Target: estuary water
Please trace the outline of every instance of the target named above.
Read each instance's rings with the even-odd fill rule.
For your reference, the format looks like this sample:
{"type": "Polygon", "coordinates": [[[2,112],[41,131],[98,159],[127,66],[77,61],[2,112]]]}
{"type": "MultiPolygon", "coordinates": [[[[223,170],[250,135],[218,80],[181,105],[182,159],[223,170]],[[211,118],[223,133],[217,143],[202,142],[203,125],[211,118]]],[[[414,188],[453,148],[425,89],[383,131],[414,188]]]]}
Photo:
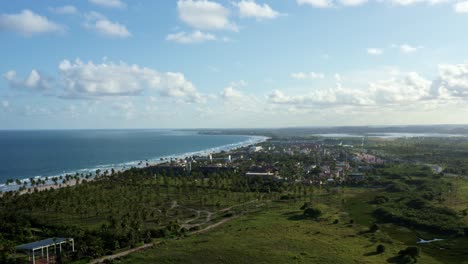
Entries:
{"type": "Polygon", "coordinates": [[[88,173],[99,169],[103,170],[112,168],[117,169],[127,168],[138,165],[141,161],[146,162],[154,162],[164,158],[197,155],[205,155],[209,153],[257,143],[267,139],[263,137],[234,135],[201,135],[194,131],[156,130],[43,130],[39,131],[0,131],[0,190],[6,189],[5,182],[9,179],[18,179],[39,178],[76,173],[88,173]]]}

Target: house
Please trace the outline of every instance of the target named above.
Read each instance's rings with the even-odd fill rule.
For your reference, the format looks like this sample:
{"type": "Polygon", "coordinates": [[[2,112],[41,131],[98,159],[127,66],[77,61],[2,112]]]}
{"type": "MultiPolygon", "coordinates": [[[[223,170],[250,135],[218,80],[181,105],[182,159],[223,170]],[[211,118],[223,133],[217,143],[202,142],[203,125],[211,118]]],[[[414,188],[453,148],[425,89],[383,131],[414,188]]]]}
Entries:
{"type": "Polygon", "coordinates": [[[249,149],[250,152],[258,152],[264,149],[260,146],[251,146],[249,149]]]}
{"type": "Polygon", "coordinates": [[[269,179],[277,181],[279,180],[283,180],[283,178],[279,176],[278,175],[277,173],[269,172],[250,172],[250,171],[245,174],[247,177],[258,178],[269,179]]]}

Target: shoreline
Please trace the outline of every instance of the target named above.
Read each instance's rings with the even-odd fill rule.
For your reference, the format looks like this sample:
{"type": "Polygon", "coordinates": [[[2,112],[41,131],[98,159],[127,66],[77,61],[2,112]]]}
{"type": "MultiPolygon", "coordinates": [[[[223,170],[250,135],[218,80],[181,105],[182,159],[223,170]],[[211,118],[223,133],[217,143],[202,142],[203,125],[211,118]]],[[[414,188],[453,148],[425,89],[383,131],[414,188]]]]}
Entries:
{"type": "Polygon", "coordinates": [[[76,179],[71,179],[64,184],[62,183],[54,184],[53,179],[55,178],[59,179],[60,177],[65,178],[66,175],[75,176],[77,173],[86,175],[91,173],[93,175],[87,179],[80,177],[80,181],[85,180],[89,182],[94,180],[96,170],[101,170],[101,172],[113,169],[117,172],[127,170],[131,168],[145,168],[147,162],[149,166],[160,164],[172,159],[181,159],[193,156],[206,156],[224,151],[229,151],[240,148],[261,143],[266,141],[270,138],[266,136],[239,135],[248,137],[247,140],[202,150],[157,157],[145,160],[137,160],[116,164],[98,165],[92,168],[80,169],[53,175],[45,176],[38,176],[20,179],[22,184],[19,185],[14,182],[7,185],[4,183],[0,183],[0,193],[4,193],[19,190],[21,187],[26,186],[26,189],[20,193],[27,193],[30,188],[32,192],[36,188],[40,191],[51,188],[53,189],[76,185],[76,179]],[[45,184],[30,186],[29,183],[31,178],[35,180],[44,180],[48,178],[45,184]],[[24,185],[23,185],[26,181],[27,185],[24,185]]]}

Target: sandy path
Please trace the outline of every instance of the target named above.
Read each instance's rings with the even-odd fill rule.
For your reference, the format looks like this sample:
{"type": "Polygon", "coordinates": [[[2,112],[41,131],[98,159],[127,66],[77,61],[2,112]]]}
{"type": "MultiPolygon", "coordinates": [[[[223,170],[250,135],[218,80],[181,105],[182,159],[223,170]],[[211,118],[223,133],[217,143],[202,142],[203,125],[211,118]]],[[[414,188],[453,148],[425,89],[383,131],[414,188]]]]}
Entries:
{"type": "MultiPolygon", "coordinates": [[[[148,243],[136,248],[131,249],[124,251],[111,255],[105,256],[92,261],[93,262],[89,262],[93,264],[97,263],[101,263],[106,260],[110,260],[122,257],[129,254],[139,251],[144,250],[155,245],[152,243],[148,243]]],[[[159,241],[157,244],[160,243],[159,241]]]]}

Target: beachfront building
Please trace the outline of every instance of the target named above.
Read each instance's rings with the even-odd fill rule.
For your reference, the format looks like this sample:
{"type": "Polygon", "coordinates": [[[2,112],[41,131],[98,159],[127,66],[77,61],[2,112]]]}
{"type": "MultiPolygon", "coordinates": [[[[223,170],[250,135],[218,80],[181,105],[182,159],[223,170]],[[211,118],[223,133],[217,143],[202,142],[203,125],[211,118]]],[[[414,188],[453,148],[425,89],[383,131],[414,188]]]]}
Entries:
{"type": "Polygon", "coordinates": [[[41,263],[56,263],[56,259],[57,255],[62,253],[63,245],[66,244],[71,245],[72,252],[75,252],[74,246],[74,242],[73,238],[66,238],[54,237],[26,244],[20,245],[15,248],[15,256],[17,252],[23,252],[28,255],[28,259],[32,264],[41,263]]]}

